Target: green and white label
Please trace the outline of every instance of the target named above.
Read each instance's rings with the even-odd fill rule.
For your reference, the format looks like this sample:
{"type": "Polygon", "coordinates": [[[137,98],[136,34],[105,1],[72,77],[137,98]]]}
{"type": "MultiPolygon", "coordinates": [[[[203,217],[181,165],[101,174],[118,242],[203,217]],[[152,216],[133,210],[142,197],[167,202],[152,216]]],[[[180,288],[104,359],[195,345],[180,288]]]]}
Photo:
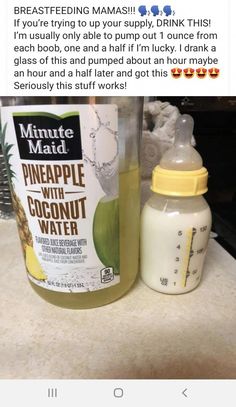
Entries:
{"type": "Polygon", "coordinates": [[[29,279],[35,284],[50,290],[71,293],[94,291],[118,284],[120,280],[119,269],[119,166],[117,124],[118,120],[117,106],[111,105],[39,105],[35,106],[2,107],[2,143],[12,189],[13,202],[29,279]]]}

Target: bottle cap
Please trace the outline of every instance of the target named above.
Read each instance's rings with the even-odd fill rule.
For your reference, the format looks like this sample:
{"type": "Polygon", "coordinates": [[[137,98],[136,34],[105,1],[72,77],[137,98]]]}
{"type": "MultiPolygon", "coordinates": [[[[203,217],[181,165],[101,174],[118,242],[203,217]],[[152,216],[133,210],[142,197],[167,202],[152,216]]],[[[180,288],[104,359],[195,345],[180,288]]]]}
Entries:
{"type": "Polygon", "coordinates": [[[164,169],[159,166],[156,166],[153,171],[152,180],[151,190],[154,192],[165,195],[174,196],[196,196],[201,195],[207,192],[207,186],[208,174],[207,170],[203,166],[200,170],[186,171],[180,171],[170,170],[164,169]]]}

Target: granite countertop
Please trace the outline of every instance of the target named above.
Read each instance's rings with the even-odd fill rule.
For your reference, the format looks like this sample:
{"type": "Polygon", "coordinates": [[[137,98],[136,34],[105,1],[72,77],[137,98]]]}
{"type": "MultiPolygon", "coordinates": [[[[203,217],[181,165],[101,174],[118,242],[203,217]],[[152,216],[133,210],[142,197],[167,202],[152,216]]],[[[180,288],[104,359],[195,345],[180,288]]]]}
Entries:
{"type": "Polygon", "coordinates": [[[197,378],[236,378],[236,261],[214,240],[210,241],[203,280],[199,287],[193,292],[177,296],[164,295],[153,291],[147,287],[139,280],[126,296],[110,305],[90,310],[68,310],[59,308],[49,304],[36,295],[27,281],[15,221],[0,221],[1,270],[0,281],[1,286],[0,365],[0,379],[145,379],[184,378],[188,379],[197,378]]]}

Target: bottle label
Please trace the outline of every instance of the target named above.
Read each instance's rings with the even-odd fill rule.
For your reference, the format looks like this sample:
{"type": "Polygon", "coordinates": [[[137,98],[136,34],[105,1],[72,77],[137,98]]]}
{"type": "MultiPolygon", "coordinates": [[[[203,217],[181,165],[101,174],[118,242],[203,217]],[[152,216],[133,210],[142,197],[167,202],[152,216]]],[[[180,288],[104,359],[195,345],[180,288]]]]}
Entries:
{"type": "Polygon", "coordinates": [[[119,164],[117,127],[118,119],[117,107],[113,105],[37,105],[29,106],[2,107],[2,146],[6,162],[11,188],[12,198],[28,276],[34,284],[49,290],[70,293],[94,291],[118,284],[120,280],[119,266],[119,164]]]}

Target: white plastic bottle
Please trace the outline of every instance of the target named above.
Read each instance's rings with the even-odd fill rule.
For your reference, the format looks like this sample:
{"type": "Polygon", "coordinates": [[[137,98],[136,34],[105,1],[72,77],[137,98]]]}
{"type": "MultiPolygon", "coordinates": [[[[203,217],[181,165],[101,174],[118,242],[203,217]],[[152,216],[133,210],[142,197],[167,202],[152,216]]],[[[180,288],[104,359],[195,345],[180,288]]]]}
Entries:
{"type": "Polygon", "coordinates": [[[208,174],[206,169],[202,165],[202,160],[199,154],[191,145],[191,138],[194,124],[191,116],[183,115],[178,118],[176,124],[176,134],[174,146],[164,154],[159,166],[154,169],[151,188],[154,193],[144,206],[141,218],[141,277],[148,286],[157,291],[169,294],[181,294],[192,290],[197,287],[200,281],[211,227],[211,214],[208,204],[202,196],[207,190],[207,182],[208,174]]]}

